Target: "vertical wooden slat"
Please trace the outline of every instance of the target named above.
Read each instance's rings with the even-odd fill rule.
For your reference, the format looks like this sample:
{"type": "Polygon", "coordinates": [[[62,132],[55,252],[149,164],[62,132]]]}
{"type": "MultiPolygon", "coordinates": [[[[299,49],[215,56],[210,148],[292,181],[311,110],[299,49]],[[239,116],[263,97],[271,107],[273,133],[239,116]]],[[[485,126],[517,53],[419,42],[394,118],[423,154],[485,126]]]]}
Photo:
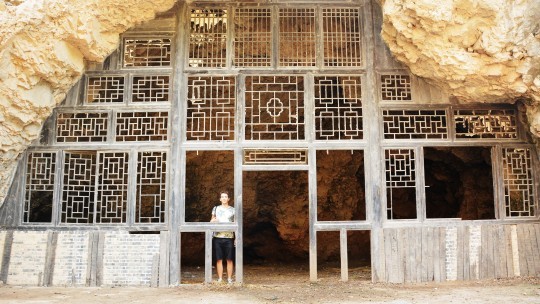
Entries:
{"type": "Polygon", "coordinates": [[[440,232],[439,233],[440,228],[438,227],[434,227],[432,231],[433,235],[432,240],[432,252],[433,274],[433,281],[438,282],[440,282],[441,278],[440,273],[440,258],[439,253],[440,255],[439,245],[441,245],[440,232]]]}
{"type": "Polygon", "coordinates": [[[425,230],[427,234],[426,245],[426,257],[427,258],[423,259],[423,263],[425,263],[427,267],[427,273],[426,280],[429,281],[433,281],[434,270],[433,263],[434,258],[433,253],[433,229],[435,228],[429,227],[428,226],[425,230]]]}
{"type": "Polygon", "coordinates": [[[504,226],[500,225],[496,226],[497,230],[498,240],[497,246],[498,245],[496,250],[499,254],[498,266],[499,270],[499,274],[501,278],[504,278],[508,277],[507,261],[506,250],[508,240],[506,239],[505,235],[504,226]]]}
{"type": "Polygon", "coordinates": [[[501,278],[502,276],[500,264],[500,258],[501,254],[498,249],[499,249],[499,245],[501,241],[499,237],[498,230],[498,226],[492,225],[491,227],[492,231],[491,232],[491,236],[490,240],[492,245],[493,251],[493,277],[496,278],[501,278]]]}
{"type": "Polygon", "coordinates": [[[206,229],[205,234],[205,283],[211,283],[212,281],[212,231],[206,229]]]}
{"type": "Polygon", "coordinates": [[[398,249],[398,255],[399,277],[398,281],[402,283],[405,282],[406,272],[407,251],[406,248],[408,247],[407,243],[407,228],[400,228],[402,229],[398,229],[397,239],[398,249]]]}
{"type": "Polygon", "coordinates": [[[422,231],[422,258],[420,262],[421,267],[420,267],[422,270],[420,282],[427,282],[428,280],[428,261],[429,241],[430,241],[428,233],[428,228],[420,228],[422,231]]]}
{"type": "Polygon", "coordinates": [[[58,237],[58,232],[49,231],[47,238],[47,246],[45,260],[43,282],[43,286],[52,286],[53,280],[56,250],[58,237]]]}
{"type": "Polygon", "coordinates": [[[348,249],[347,244],[347,230],[343,228],[341,229],[340,230],[340,247],[341,269],[341,279],[344,283],[348,281],[348,258],[347,253],[348,249]]]}
{"type": "Polygon", "coordinates": [[[464,240],[466,233],[466,227],[464,226],[460,226],[458,227],[457,228],[457,239],[456,246],[457,264],[456,279],[459,280],[464,280],[464,264],[465,254],[464,255],[465,248],[465,244],[464,246],[465,240],[464,240]]]}
{"type": "Polygon", "coordinates": [[[529,276],[534,276],[535,274],[535,266],[534,257],[537,253],[532,250],[531,242],[531,238],[529,228],[530,224],[524,224],[522,225],[523,229],[523,237],[522,241],[526,249],[525,253],[525,257],[527,261],[528,273],[529,276]]]}
{"type": "Polygon", "coordinates": [[[512,242],[511,235],[511,226],[506,224],[503,228],[505,248],[506,265],[506,269],[507,277],[512,277],[516,275],[514,273],[513,260],[512,242]]]}
{"type": "Polygon", "coordinates": [[[440,270],[440,281],[446,281],[447,279],[446,266],[446,242],[445,244],[446,236],[446,228],[441,227],[439,230],[440,241],[439,250],[439,254],[440,260],[439,264],[440,270]]]}
{"type": "Polygon", "coordinates": [[[160,250],[158,258],[159,263],[158,267],[158,281],[156,286],[162,287],[168,287],[169,283],[169,256],[170,248],[169,250],[170,240],[170,233],[167,231],[160,231],[160,250]]]}
{"type": "Polygon", "coordinates": [[[529,276],[527,256],[526,258],[527,252],[526,247],[524,239],[524,233],[523,231],[524,229],[522,224],[518,224],[517,226],[516,224],[517,234],[517,239],[519,254],[520,275],[523,276],[529,276]]]}
{"type": "Polygon", "coordinates": [[[536,231],[533,223],[528,225],[529,234],[529,238],[528,241],[530,245],[531,249],[531,256],[534,264],[534,268],[532,270],[534,275],[536,276],[540,274],[540,251],[536,241],[537,240],[536,231]]]}
{"type": "Polygon", "coordinates": [[[415,262],[416,260],[416,241],[417,237],[415,234],[415,229],[413,228],[409,228],[408,230],[407,228],[408,236],[408,253],[407,272],[406,281],[409,282],[416,282],[416,276],[417,266],[415,262]]]}
{"type": "MultiPolygon", "coordinates": [[[[540,224],[536,223],[537,224],[533,224],[535,232],[536,238],[536,245],[539,251],[536,251],[537,253],[540,252],[540,224]]],[[[536,274],[538,276],[540,276],[540,270],[539,268],[536,274]]]]}
{"type": "Polygon", "coordinates": [[[9,269],[13,239],[13,231],[11,230],[7,230],[9,231],[6,231],[4,242],[4,246],[2,252],[1,260],[0,275],[0,280],[5,284],[10,283],[7,281],[8,277],[9,269]]]}
{"type": "Polygon", "coordinates": [[[415,282],[422,282],[423,273],[422,254],[422,237],[423,233],[422,228],[413,228],[415,232],[415,243],[416,247],[415,254],[416,278],[415,282]]]}

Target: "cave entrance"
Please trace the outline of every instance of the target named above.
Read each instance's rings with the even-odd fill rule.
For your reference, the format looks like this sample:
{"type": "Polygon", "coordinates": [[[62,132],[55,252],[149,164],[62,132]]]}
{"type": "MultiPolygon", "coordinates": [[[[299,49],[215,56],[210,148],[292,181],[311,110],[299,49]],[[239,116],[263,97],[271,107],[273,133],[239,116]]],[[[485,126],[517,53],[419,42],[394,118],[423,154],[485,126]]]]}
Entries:
{"type": "Polygon", "coordinates": [[[309,276],[309,216],[308,171],[244,171],[243,176],[242,198],[243,208],[243,255],[245,282],[254,283],[267,283],[270,279],[282,280],[285,275],[289,280],[296,277],[304,279],[309,276]]]}

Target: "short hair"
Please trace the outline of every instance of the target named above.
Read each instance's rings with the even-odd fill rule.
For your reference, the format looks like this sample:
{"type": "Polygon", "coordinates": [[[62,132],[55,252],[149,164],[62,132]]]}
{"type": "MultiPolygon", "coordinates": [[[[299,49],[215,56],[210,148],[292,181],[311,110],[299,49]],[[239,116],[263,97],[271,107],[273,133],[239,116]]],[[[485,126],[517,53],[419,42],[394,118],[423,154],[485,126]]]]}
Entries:
{"type": "Polygon", "coordinates": [[[227,196],[230,196],[228,191],[226,190],[222,190],[222,192],[221,190],[219,194],[221,197],[221,194],[227,194],[227,196]]]}

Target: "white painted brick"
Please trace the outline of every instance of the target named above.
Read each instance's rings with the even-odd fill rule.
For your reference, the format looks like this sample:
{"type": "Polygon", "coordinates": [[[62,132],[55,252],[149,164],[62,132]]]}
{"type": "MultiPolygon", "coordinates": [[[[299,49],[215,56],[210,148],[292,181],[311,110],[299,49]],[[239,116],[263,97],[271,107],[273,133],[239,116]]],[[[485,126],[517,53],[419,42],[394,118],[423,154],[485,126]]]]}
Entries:
{"type": "Polygon", "coordinates": [[[446,265],[446,279],[450,281],[457,280],[457,227],[450,227],[446,229],[445,243],[446,249],[445,267],[446,265]]]}
{"type": "Polygon", "coordinates": [[[55,263],[53,279],[53,285],[78,286],[84,286],[86,282],[88,259],[88,250],[89,232],[64,232],[60,233],[59,232],[55,257],[55,263]]]}
{"type": "Polygon", "coordinates": [[[12,247],[8,274],[7,283],[11,285],[37,285],[42,282],[46,254],[48,233],[44,231],[15,231],[13,237],[13,243],[12,247]]]}
{"type": "Polygon", "coordinates": [[[152,274],[152,270],[153,258],[155,254],[159,254],[160,244],[160,237],[156,234],[134,234],[116,232],[107,234],[105,238],[103,264],[103,285],[150,285],[152,274]]]}

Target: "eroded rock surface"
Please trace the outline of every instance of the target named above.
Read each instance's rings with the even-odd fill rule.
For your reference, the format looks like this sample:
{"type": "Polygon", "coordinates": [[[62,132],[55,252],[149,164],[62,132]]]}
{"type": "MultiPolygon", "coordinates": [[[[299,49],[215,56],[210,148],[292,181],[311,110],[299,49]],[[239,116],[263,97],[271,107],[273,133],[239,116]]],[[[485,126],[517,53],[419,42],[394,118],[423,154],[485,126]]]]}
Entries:
{"type": "Polygon", "coordinates": [[[528,108],[527,112],[531,132],[538,137],[540,133],[540,35],[540,3],[536,0],[446,0],[442,1],[424,0],[413,1],[401,0],[380,0],[384,16],[382,35],[395,57],[409,67],[413,73],[427,79],[432,83],[447,90],[462,102],[512,102],[521,98],[525,100],[528,108]]]}
{"type": "Polygon", "coordinates": [[[24,1],[0,1],[0,205],[4,200],[7,190],[10,185],[18,157],[30,143],[38,137],[44,120],[49,116],[56,105],[64,99],[66,93],[80,77],[84,71],[86,61],[101,61],[117,47],[120,33],[137,24],[155,18],[155,14],[170,9],[177,0],[159,0],[153,1],[131,0],[28,0],[24,1]]]}

